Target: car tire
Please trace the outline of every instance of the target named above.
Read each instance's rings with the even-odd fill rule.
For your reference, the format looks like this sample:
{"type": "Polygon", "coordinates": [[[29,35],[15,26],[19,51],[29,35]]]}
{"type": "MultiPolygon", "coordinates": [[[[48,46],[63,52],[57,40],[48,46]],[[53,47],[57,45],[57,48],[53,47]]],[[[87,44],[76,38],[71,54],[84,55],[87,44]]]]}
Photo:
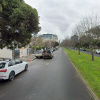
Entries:
{"type": "Polygon", "coordinates": [[[50,59],[54,58],[52,57],[51,55],[50,59]]]}
{"type": "Polygon", "coordinates": [[[25,68],[24,70],[27,71],[28,69],[28,65],[26,63],[25,68]]]}
{"type": "Polygon", "coordinates": [[[9,81],[10,81],[14,80],[15,76],[15,72],[13,70],[11,73],[10,71],[9,77],[9,81]]]}
{"type": "Polygon", "coordinates": [[[45,59],[45,57],[42,58],[45,59]]]}

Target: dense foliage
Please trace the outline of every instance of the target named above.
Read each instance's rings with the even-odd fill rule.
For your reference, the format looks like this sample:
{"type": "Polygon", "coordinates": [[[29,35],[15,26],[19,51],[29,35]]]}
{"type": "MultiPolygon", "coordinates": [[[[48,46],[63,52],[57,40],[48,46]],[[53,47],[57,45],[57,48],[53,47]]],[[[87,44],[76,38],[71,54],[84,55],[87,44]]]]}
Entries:
{"type": "Polygon", "coordinates": [[[31,7],[28,5],[22,0],[0,0],[0,48],[6,47],[4,46],[10,47],[14,41],[18,44],[20,45],[18,46],[23,46],[27,45],[30,41],[32,35],[30,34],[35,33],[36,33],[40,31],[39,22],[38,13],[36,9],[31,7]]]}

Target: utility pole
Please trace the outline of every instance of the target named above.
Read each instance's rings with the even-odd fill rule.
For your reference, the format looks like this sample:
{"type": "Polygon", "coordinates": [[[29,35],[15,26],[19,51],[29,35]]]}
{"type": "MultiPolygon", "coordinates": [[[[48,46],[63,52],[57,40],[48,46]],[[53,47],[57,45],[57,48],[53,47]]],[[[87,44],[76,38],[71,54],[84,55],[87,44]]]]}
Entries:
{"type": "Polygon", "coordinates": [[[28,45],[27,53],[28,55],[28,61],[29,59],[29,43],[28,45]]]}

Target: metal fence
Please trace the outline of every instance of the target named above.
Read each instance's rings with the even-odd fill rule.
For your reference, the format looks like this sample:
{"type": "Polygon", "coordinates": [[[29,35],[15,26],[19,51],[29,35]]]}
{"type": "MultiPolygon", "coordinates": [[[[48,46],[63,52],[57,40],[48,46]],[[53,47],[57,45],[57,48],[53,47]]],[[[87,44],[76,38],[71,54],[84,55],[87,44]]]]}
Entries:
{"type": "Polygon", "coordinates": [[[12,50],[13,56],[13,58],[19,58],[20,54],[20,50],[12,50]]]}
{"type": "Polygon", "coordinates": [[[30,48],[29,49],[29,54],[34,54],[35,52],[35,50],[30,48]]]}

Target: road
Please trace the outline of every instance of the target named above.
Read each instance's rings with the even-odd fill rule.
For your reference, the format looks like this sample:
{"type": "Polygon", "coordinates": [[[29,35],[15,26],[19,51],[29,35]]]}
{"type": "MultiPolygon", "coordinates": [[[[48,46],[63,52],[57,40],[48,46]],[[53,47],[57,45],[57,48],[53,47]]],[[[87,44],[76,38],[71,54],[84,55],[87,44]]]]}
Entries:
{"type": "MultiPolygon", "coordinates": [[[[90,54],[91,56],[91,52],[87,51],[83,51],[81,50],[79,51],[87,54],[90,54]]],[[[94,51],[94,56],[99,57],[100,57],[100,54],[96,54],[94,51]]],[[[78,51],[77,49],[76,51],[78,51]]],[[[73,48],[73,50],[74,50],[74,49],[73,48]]]]}
{"type": "MultiPolygon", "coordinates": [[[[81,49],[81,52],[88,54],[90,54],[91,56],[91,52],[87,51],[82,51],[81,49]]],[[[94,51],[94,56],[99,57],[100,57],[100,54],[96,54],[94,51]]]]}
{"type": "Polygon", "coordinates": [[[0,100],[93,100],[93,99],[89,94],[87,90],[79,77],[74,69],[74,68],[67,57],[62,49],[59,49],[61,50],[55,52],[55,57],[52,59],[38,59],[34,61],[34,62],[30,64],[29,69],[27,72],[23,72],[16,76],[15,80],[11,81],[12,82],[6,81],[0,81],[0,100]]]}

